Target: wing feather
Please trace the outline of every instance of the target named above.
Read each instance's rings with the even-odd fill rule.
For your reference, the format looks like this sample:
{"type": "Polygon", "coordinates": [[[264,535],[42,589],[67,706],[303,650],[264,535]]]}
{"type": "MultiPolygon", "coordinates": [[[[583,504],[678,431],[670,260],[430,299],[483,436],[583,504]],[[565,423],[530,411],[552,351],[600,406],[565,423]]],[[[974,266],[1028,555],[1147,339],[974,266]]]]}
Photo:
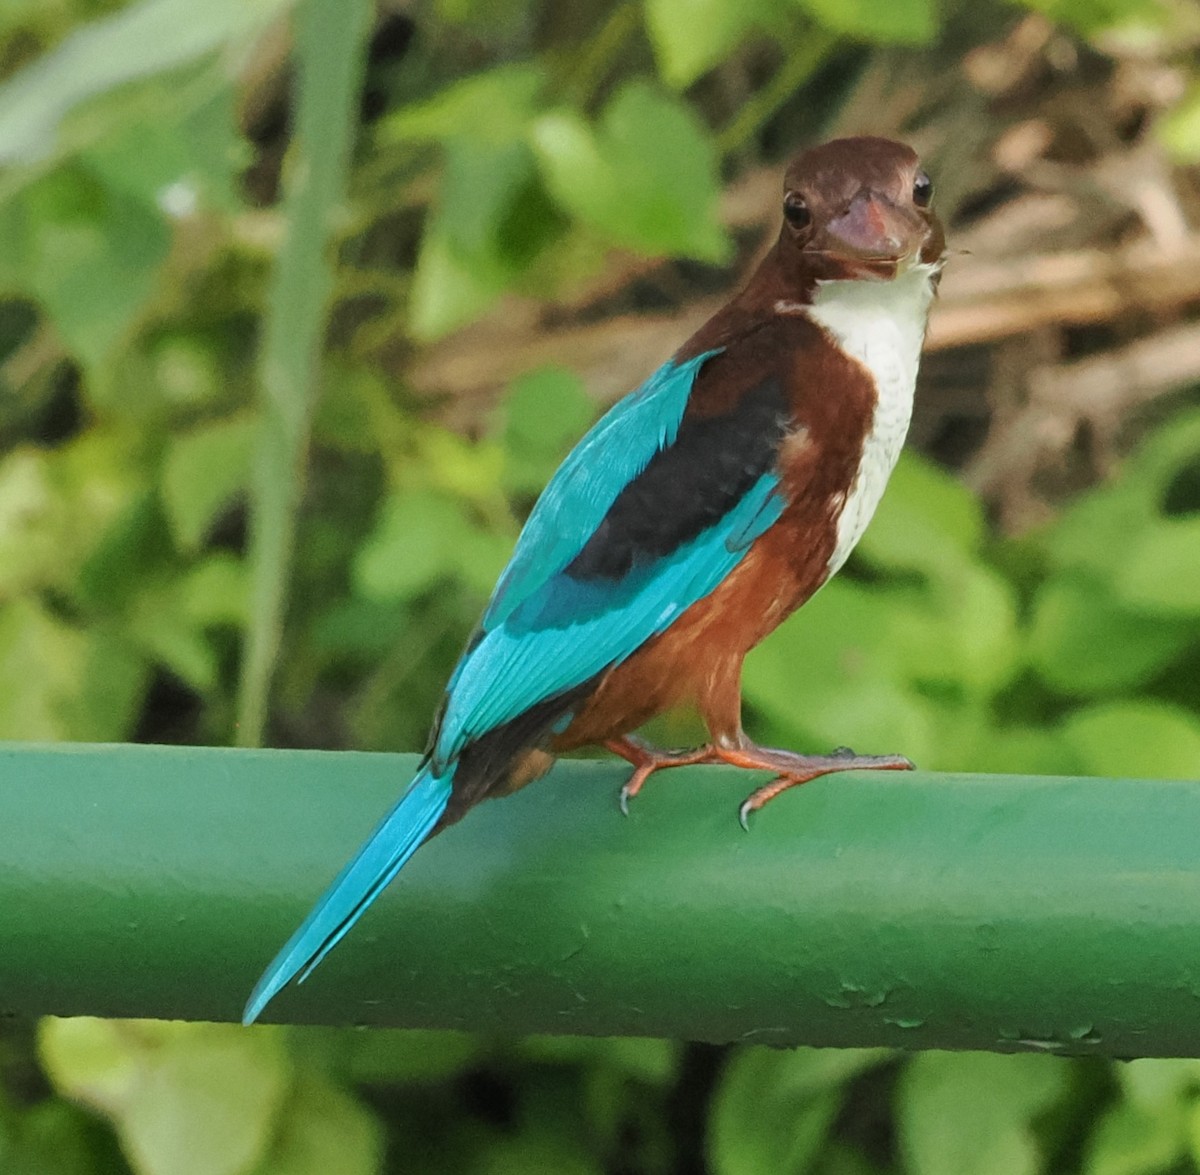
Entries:
{"type": "Polygon", "coordinates": [[[675,551],[617,581],[579,581],[561,572],[524,600],[505,621],[484,635],[467,657],[447,703],[434,755],[439,762],[454,757],[468,741],[511,719],[532,706],[565,691],[627,658],[650,638],[665,630],[682,612],[715,589],[743,557],[751,535],[748,526],[753,520],[755,538],[777,520],[783,508],[774,474],[763,475],[726,518],[675,551]],[[734,547],[727,541],[732,533],[739,533],[744,545],[734,547]]]}
{"type": "Polygon", "coordinates": [[[585,434],[550,480],[527,520],[510,561],[497,584],[481,624],[485,632],[504,621],[519,604],[570,563],[587,542],[623,489],[643,471],[655,454],[674,443],[695,377],[705,361],[717,353],[711,350],[681,364],[667,362],[638,389],[620,400],[585,434]]]}
{"type": "Polygon", "coordinates": [[[724,413],[685,415],[689,394],[708,353],[681,365],[667,364],[638,391],[616,406],[588,433],[560,468],[534,509],[477,632],[452,676],[431,749],[435,767],[440,770],[472,742],[534,708],[572,691],[629,656],[716,588],[742,559],[748,547],[780,517],[785,505],[775,467],[778,447],[790,424],[782,381],[762,374],[724,413]]]}

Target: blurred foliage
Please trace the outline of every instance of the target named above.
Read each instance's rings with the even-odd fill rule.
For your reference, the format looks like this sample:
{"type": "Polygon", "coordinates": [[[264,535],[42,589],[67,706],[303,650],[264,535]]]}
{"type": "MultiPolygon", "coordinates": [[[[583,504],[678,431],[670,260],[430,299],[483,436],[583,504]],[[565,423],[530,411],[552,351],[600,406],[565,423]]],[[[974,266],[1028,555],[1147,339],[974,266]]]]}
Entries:
{"type": "MultiPolygon", "coordinates": [[[[615,248],[718,265],[733,255],[716,207],[725,180],[818,134],[878,45],[974,44],[1015,16],[1012,7],[899,0],[627,0],[555,5],[536,0],[447,0],[377,13],[353,158],[334,157],[295,247],[310,267],[333,254],[333,316],[320,362],[293,329],[324,308],[323,279],[272,283],[312,168],[290,134],[287,0],[12,0],[0,15],[0,387],[0,738],[231,742],[238,705],[240,638],[251,621],[247,502],[271,410],[291,422],[294,453],[275,469],[296,546],[268,735],[273,743],[417,749],[445,678],[537,491],[597,410],[574,373],[551,367],[524,374],[486,421],[465,436],[404,382],[415,349],[476,319],[510,290],[568,299],[615,248]],[[322,392],[308,433],[305,380],[322,392]]],[[[1073,1063],[1055,1057],[713,1049],[654,1041],[550,1039],[498,1042],[449,1033],[296,1031],[86,1020],[42,1022],[36,1044],[12,1028],[0,1037],[0,1170],[40,1175],[367,1175],[372,1172],[812,1172],[822,1175],[1142,1175],[1200,1170],[1200,1067],[1194,1062],[1073,1063]]],[[[927,768],[1192,777],[1200,753],[1200,415],[1171,419],[1103,486],[1075,502],[1041,532],[1002,542],[990,535],[979,506],[950,474],[908,455],[848,571],[749,659],[745,683],[751,729],[785,745],[902,749],[927,768]]],[[[1081,36],[1146,30],[1171,16],[1153,0],[1028,0],[1081,36]]],[[[1200,156],[1195,89],[1155,129],[1180,159],[1200,156]]],[[[319,68],[328,39],[296,38],[318,111],[336,120],[335,72],[319,68]]],[[[665,720],[672,741],[695,732],[687,718],[665,720]]]]}

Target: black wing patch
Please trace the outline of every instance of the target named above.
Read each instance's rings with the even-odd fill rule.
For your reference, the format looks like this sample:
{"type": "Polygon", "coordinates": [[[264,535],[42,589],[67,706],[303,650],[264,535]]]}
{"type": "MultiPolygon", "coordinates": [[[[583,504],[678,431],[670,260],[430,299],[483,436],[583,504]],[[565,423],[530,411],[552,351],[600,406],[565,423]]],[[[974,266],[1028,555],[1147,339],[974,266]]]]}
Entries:
{"type": "Polygon", "coordinates": [[[722,519],[762,475],[773,469],[780,445],[790,428],[790,403],[781,380],[772,376],[745,394],[731,412],[711,417],[683,418],[673,445],[657,452],[641,473],[623,489],[588,542],[564,571],[575,580],[622,579],[634,566],[669,554],[722,519]]]}
{"type": "MultiPolygon", "coordinates": [[[[673,445],[655,454],[641,474],[625,487],[585,546],[564,571],[575,581],[622,579],[632,568],[668,554],[720,521],[760,477],[774,468],[780,444],[790,429],[789,401],[781,381],[775,376],[753,387],[729,412],[710,417],[684,417],[673,445]]],[[[537,704],[509,721],[471,740],[458,756],[451,802],[437,827],[446,827],[505,780],[524,750],[543,746],[563,727],[599,684],[603,674],[537,704]]],[[[443,701],[426,754],[435,743],[445,706],[443,701]]],[[[478,632],[468,644],[467,653],[482,636],[478,632]]]]}

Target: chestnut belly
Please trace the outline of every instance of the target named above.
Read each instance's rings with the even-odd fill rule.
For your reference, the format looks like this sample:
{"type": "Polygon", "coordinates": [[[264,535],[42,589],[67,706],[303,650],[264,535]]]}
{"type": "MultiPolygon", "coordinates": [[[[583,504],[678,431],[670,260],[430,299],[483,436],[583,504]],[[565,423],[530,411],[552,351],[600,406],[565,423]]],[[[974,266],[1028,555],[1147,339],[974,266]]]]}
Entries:
{"type": "Polygon", "coordinates": [[[814,542],[811,534],[798,536],[786,517],[754,543],[744,559],[714,591],[688,609],[672,625],[608,672],[565,730],[551,743],[555,752],[598,743],[630,733],[655,716],[681,703],[695,701],[712,729],[713,719],[740,724],[738,714],[714,715],[714,698],[728,698],[731,684],[735,710],[739,709],[741,663],[746,653],[770,633],[826,581],[833,533],[814,542]]]}

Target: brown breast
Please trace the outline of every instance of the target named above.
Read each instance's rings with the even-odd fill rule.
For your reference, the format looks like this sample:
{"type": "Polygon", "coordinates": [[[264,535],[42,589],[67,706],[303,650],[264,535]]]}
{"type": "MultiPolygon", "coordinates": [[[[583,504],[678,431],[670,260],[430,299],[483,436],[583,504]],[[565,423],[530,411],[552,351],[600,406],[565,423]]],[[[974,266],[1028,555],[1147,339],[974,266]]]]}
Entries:
{"type": "MultiPolygon", "coordinates": [[[[782,379],[792,408],[792,432],[781,448],[778,467],[787,504],[779,521],[754,542],[734,571],[709,595],[690,607],[667,629],[610,672],[557,744],[560,750],[625,734],[685,699],[698,697],[704,710],[718,694],[728,708],[729,680],[738,681],[742,657],[824,584],[836,542],[837,519],[856,476],[875,402],[875,385],[863,367],[845,356],[817,326],[801,314],[775,314],[739,337],[703,368],[688,410],[707,415],[726,411],[734,398],[765,377],[782,379]]],[[[685,350],[705,350],[701,339],[690,342],[685,350]]]]}

